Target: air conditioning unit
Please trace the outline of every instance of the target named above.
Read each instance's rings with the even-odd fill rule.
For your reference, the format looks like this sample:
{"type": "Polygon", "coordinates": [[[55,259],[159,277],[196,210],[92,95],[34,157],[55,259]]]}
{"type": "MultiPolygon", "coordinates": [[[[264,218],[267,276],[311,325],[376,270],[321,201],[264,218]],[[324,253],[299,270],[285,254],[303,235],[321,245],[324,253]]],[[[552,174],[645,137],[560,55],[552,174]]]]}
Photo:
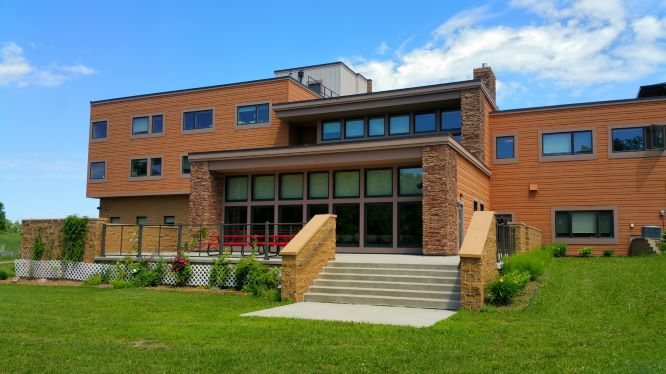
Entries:
{"type": "Polygon", "coordinates": [[[662,238],[662,227],[658,226],[644,226],[642,227],[641,228],[641,237],[647,239],[657,239],[657,240],[662,238]]]}

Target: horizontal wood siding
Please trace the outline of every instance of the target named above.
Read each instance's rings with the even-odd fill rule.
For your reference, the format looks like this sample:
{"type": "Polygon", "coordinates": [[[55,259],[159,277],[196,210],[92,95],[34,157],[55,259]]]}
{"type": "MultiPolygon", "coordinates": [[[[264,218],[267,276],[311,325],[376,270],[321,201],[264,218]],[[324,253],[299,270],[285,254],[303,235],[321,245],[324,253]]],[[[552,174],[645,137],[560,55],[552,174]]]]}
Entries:
{"type": "Polygon", "coordinates": [[[464,157],[458,154],[457,159],[457,186],[458,200],[461,200],[460,196],[462,195],[462,202],[464,206],[464,219],[465,231],[467,230],[473,214],[473,203],[475,199],[480,202],[484,202],[485,210],[490,210],[490,178],[464,157]]]}
{"type": "Polygon", "coordinates": [[[169,196],[118,197],[100,199],[100,218],[104,218],[119,217],[122,224],[136,224],[136,217],[141,216],[146,216],[149,224],[164,224],[164,216],[174,216],[176,223],[188,224],[189,214],[189,195],[171,195],[169,196]]]}
{"type": "Polygon", "coordinates": [[[572,255],[582,246],[593,246],[597,255],[606,248],[616,250],[618,254],[627,254],[630,236],[640,236],[640,227],[646,225],[662,225],[658,210],[666,208],[666,152],[659,157],[649,157],[622,159],[608,159],[608,125],[666,123],[666,101],[638,103],[626,103],[601,106],[508,113],[496,113],[490,116],[492,135],[499,136],[505,133],[517,133],[517,164],[492,165],[491,191],[492,205],[495,211],[515,213],[514,220],[542,229],[545,243],[553,241],[552,222],[552,207],[565,207],[613,206],[617,208],[616,219],[618,223],[618,243],[614,245],[574,244],[569,246],[572,255]],[[539,162],[539,130],[543,131],[576,129],[583,127],[592,127],[597,130],[593,145],[596,149],[597,159],[593,160],[550,162],[539,162]],[[538,184],[538,192],[529,192],[529,184],[538,184]]]}

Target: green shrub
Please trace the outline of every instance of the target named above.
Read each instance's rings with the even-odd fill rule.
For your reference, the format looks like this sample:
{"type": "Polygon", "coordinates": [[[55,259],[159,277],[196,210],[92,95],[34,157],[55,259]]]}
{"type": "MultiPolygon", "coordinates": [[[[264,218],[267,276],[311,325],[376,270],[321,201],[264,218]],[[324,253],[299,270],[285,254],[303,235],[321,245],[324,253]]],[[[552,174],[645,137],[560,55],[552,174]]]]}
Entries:
{"type": "Polygon", "coordinates": [[[489,282],[486,286],[487,296],[486,296],[489,303],[495,305],[507,305],[512,302],[513,298],[521,294],[530,278],[530,274],[524,271],[514,270],[514,271],[501,275],[496,279],[489,282]]]}
{"type": "Polygon", "coordinates": [[[39,231],[35,237],[35,238],[33,246],[33,250],[32,259],[35,260],[41,260],[45,251],[45,244],[41,237],[41,233],[39,231]]]}
{"type": "Polygon", "coordinates": [[[0,280],[6,280],[8,277],[8,275],[6,271],[2,270],[0,270],[0,280]]]}
{"type": "Polygon", "coordinates": [[[133,286],[132,283],[124,279],[115,279],[110,282],[110,283],[114,289],[119,289],[130,288],[133,286]]]}
{"type": "Polygon", "coordinates": [[[112,269],[113,268],[107,267],[100,273],[101,284],[109,284],[112,279],[113,274],[112,269]]]}
{"type": "Polygon", "coordinates": [[[666,241],[659,243],[659,249],[662,251],[666,251],[666,241]]]}
{"type": "Polygon", "coordinates": [[[61,242],[62,246],[61,257],[62,260],[79,262],[83,260],[84,254],[85,244],[87,233],[87,225],[88,219],[84,217],[79,217],[75,215],[70,215],[65,218],[61,234],[61,242]]]}
{"type": "Polygon", "coordinates": [[[589,257],[592,255],[593,249],[592,247],[584,247],[579,250],[579,256],[582,257],[589,257]]]}
{"type": "Polygon", "coordinates": [[[542,250],[540,249],[527,252],[515,254],[502,259],[502,273],[507,274],[515,271],[528,272],[532,281],[543,274],[547,265],[552,259],[552,252],[547,250],[542,250]]]}
{"type": "Polygon", "coordinates": [[[662,234],[662,239],[666,240],[666,230],[664,230],[662,234]]]}
{"type": "Polygon", "coordinates": [[[209,279],[209,287],[226,288],[226,282],[232,272],[232,268],[229,260],[230,256],[229,250],[225,249],[221,257],[215,260],[211,268],[209,279]]]}
{"type": "Polygon", "coordinates": [[[612,257],[614,252],[614,251],[610,249],[607,249],[603,251],[603,256],[606,257],[612,257]]]}
{"type": "Polygon", "coordinates": [[[548,250],[552,253],[554,257],[565,257],[566,255],[567,247],[567,243],[556,242],[550,244],[546,246],[546,250],[548,250]]]}
{"type": "Polygon", "coordinates": [[[235,279],[236,283],[235,288],[238,290],[242,290],[250,274],[258,272],[259,271],[255,269],[263,265],[256,259],[255,255],[251,255],[247,257],[242,259],[236,264],[235,271],[235,279]]]}
{"type": "MultiPolygon", "coordinates": [[[[122,262],[118,261],[115,265],[116,271],[116,276],[114,280],[125,280],[135,287],[154,287],[162,283],[166,268],[164,261],[160,259],[151,266],[149,265],[148,260],[136,260],[132,257],[128,255],[122,262]]],[[[108,282],[111,281],[110,274],[103,274],[103,278],[108,282]]]]}
{"type": "Polygon", "coordinates": [[[84,282],[84,286],[91,287],[97,286],[101,284],[102,284],[102,279],[100,274],[94,274],[86,279],[84,282]]]}
{"type": "Polygon", "coordinates": [[[192,268],[188,257],[178,248],[177,253],[171,265],[171,269],[174,273],[176,278],[176,286],[185,286],[190,278],[192,274],[192,268]]]}
{"type": "Polygon", "coordinates": [[[251,293],[255,296],[265,296],[275,300],[279,298],[279,293],[275,292],[278,286],[280,269],[276,268],[271,268],[260,263],[253,254],[252,255],[238,262],[235,269],[236,289],[251,293]]]}

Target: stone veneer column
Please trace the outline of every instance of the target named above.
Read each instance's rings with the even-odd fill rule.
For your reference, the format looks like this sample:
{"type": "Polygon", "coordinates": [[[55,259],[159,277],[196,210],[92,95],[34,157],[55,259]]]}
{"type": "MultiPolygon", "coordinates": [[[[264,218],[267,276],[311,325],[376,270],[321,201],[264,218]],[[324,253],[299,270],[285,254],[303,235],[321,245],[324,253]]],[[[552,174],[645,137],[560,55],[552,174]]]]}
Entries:
{"type": "Polygon", "coordinates": [[[221,223],[222,193],[221,175],[209,171],[208,162],[204,161],[191,161],[190,187],[189,208],[189,219],[190,225],[216,225],[221,223]]]}
{"type": "Polygon", "coordinates": [[[423,255],[454,255],[458,253],[458,241],[459,229],[456,204],[457,200],[457,165],[456,152],[448,145],[425,146],[422,151],[423,183],[422,191],[423,195],[423,255]]]}
{"type": "Polygon", "coordinates": [[[462,138],[462,146],[479,160],[485,163],[485,147],[486,131],[485,108],[483,102],[483,93],[479,88],[465,90],[461,92],[461,105],[462,127],[461,132],[462,138]]]}

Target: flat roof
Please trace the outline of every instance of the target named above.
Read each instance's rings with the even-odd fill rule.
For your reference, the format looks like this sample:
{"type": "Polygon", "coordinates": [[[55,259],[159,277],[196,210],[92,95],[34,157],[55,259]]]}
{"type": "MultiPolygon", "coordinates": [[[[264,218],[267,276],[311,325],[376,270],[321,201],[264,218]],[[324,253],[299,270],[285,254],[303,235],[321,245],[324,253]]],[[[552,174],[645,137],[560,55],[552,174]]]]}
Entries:
{"type": "Polygon", "coordinates": [[[500,110],[490,113],[490,115],[497,115],[535,111],[542,111],[562,109],[570,108],[589,107],[622,104],[637,103],[657,101],[666,101],[666,95],[661,97],[652,97],[638,98],[622,99],[602,101],[585,102],[553,105],[511,109],[505,110],[500,110]]]}
{"type": "Polygon", "coordinates": [[[303,66],[295,67],[284,69],[274,70],[274,73],[289,71],[299,70],[306,69],[321,67],[335,65],[341,65],[353,73],[353,74],[358,75],[362,77],[367,80],[369,79],[366,77],[350,68],[348,65],[341,61],[337,61],[333,62],[318,64],[303,66]]]}

